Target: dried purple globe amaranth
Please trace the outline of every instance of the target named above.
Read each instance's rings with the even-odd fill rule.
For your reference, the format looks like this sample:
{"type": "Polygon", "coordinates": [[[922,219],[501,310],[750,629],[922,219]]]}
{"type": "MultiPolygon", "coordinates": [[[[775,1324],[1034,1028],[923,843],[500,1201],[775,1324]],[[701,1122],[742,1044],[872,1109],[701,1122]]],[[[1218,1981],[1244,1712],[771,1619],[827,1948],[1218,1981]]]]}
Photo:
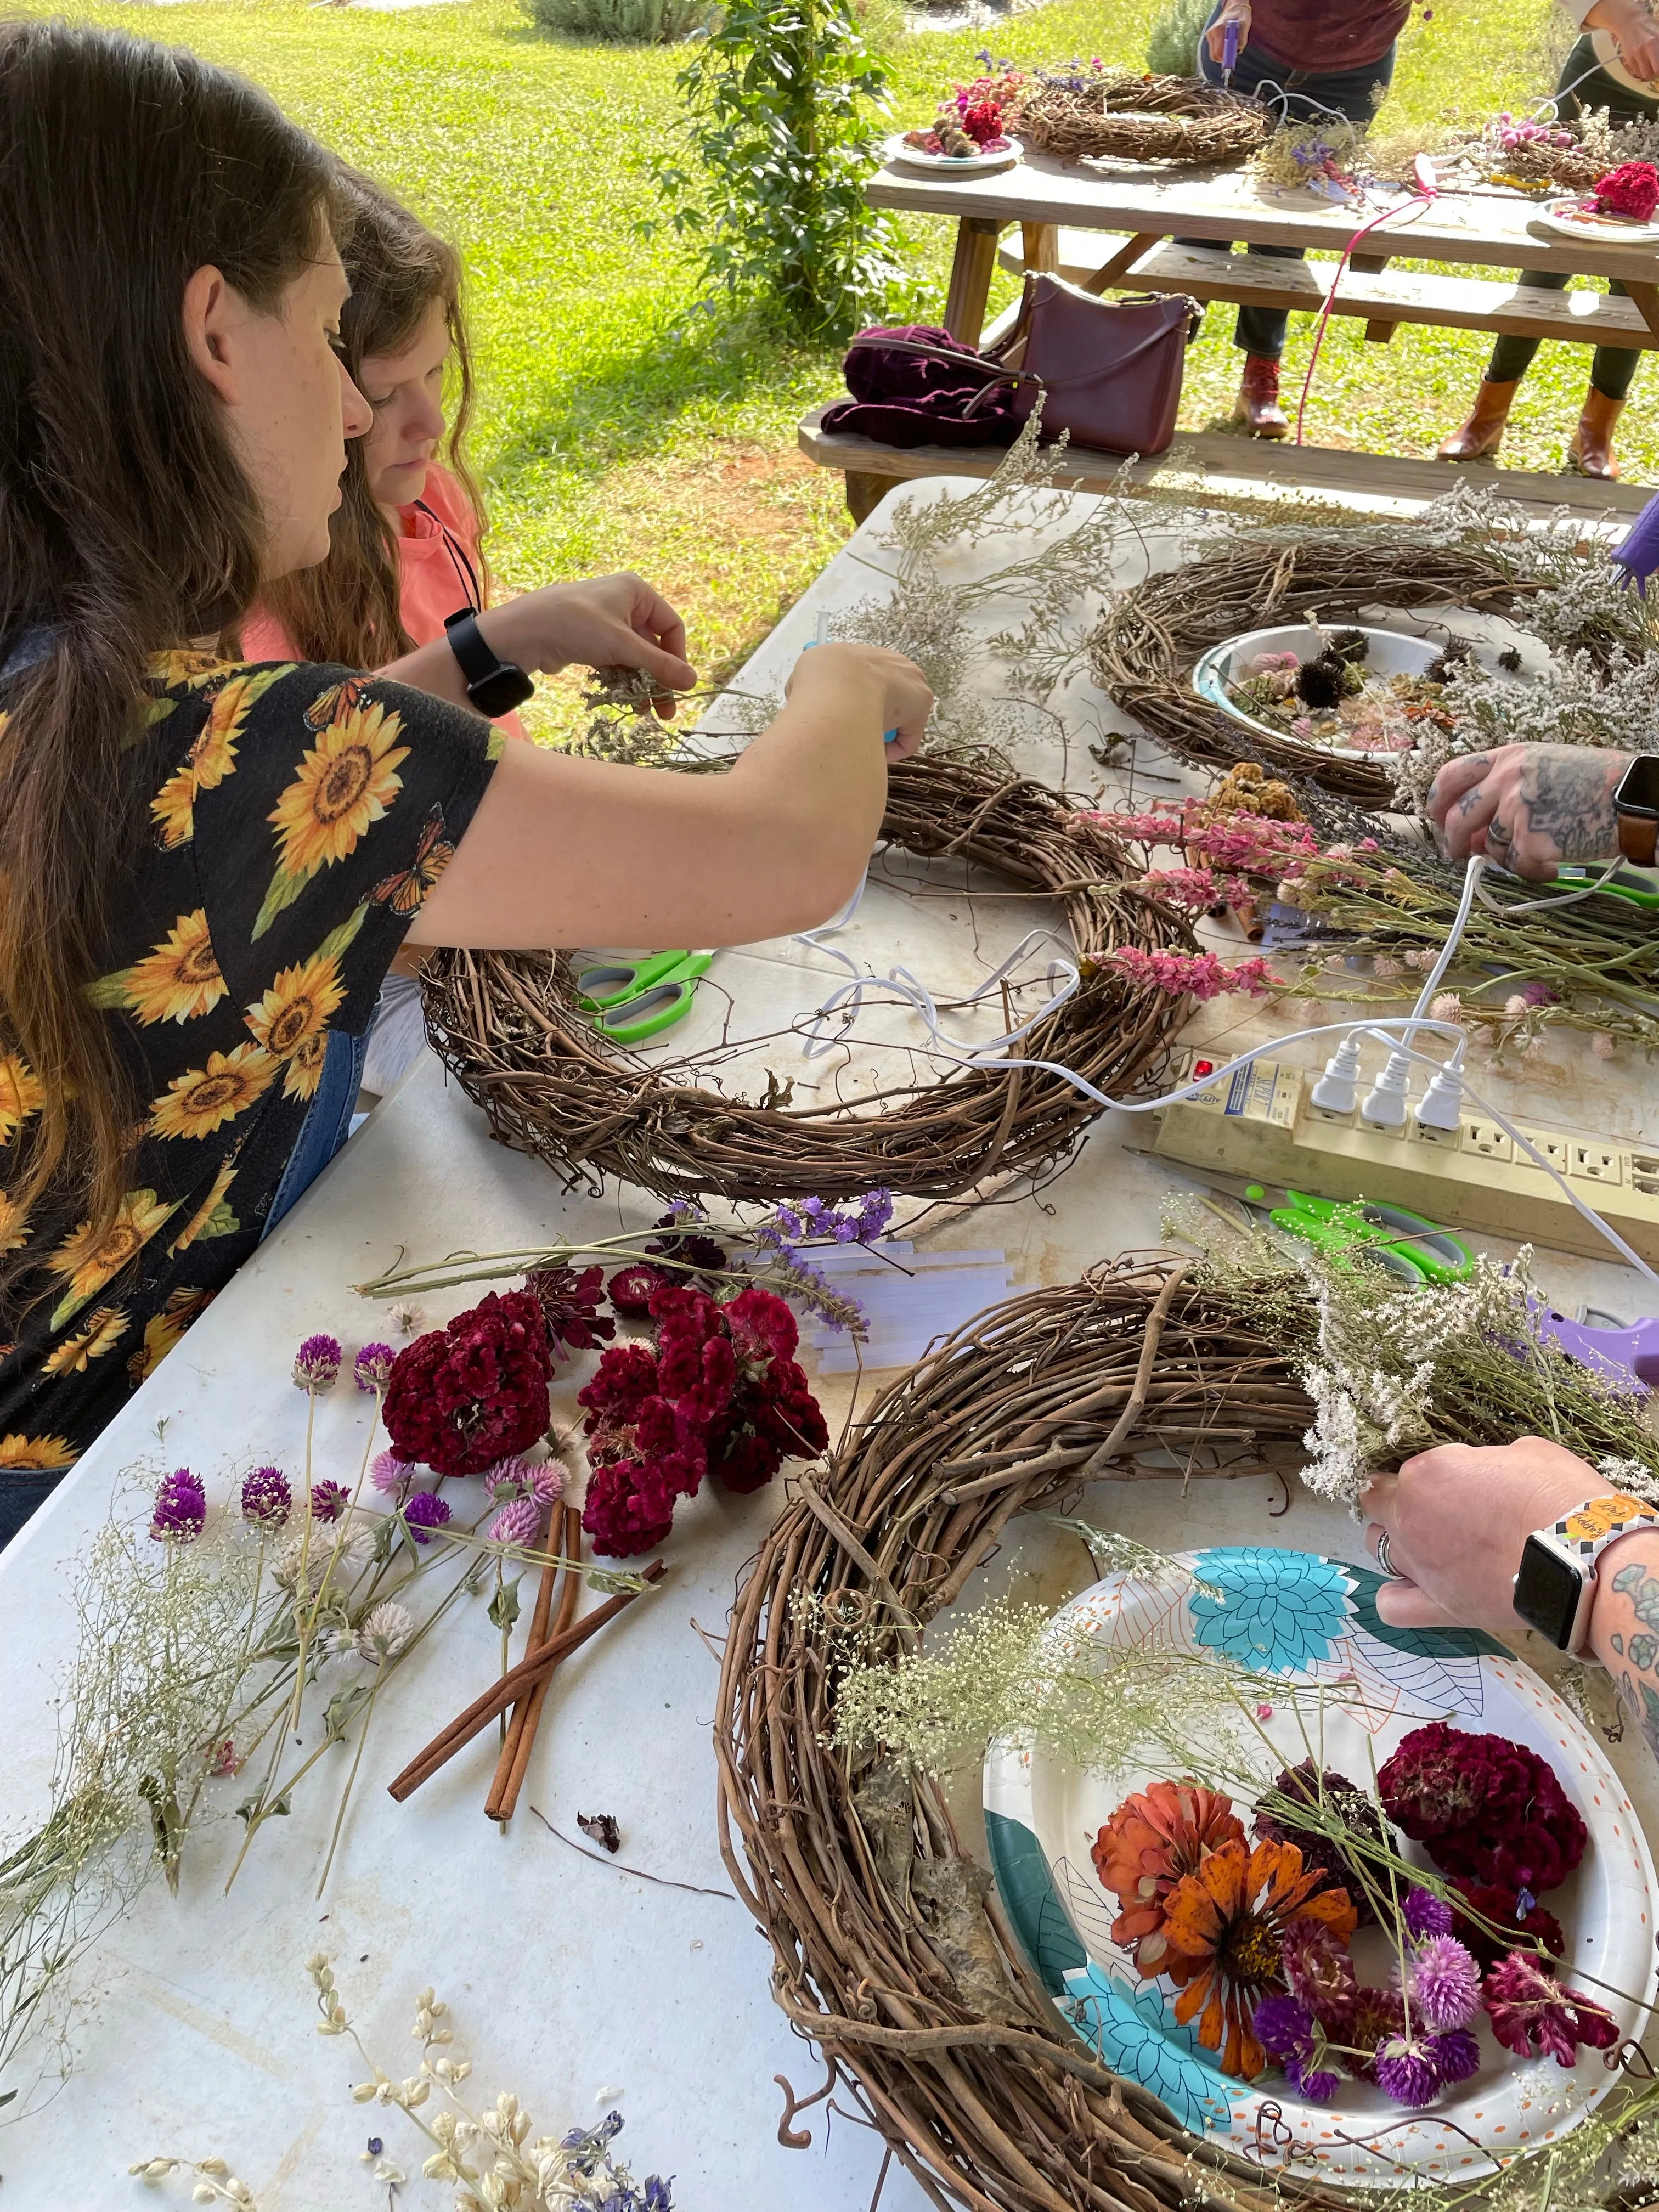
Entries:
{"type": "Polygon", "coordinates": [[[1378,2045],[1373,2063],[1374,2077],[1380,2087],[1396,2103],[1413,2109],[1428,2105],[1438,2094],[1442,2086],[1441,2072],[1431,2048],[1432,2037],[1395,2035],[1384,2039],[1378,2045]]]}
{"type": "Polygon", "coordinates": [[[542,1509],[533,1497],[519,1497],[506,1504],[492,1520],[486,1532],[488,1541],[526,1548],[538,1542],[542,1528],[542,1509]]]}
{"type": "Polygon", "coordinates": [[[324,1332],[307,1336],[301,1344],[293,1365],[293,1379],[297,1386],[314,1395],[331,1388],[337,1378],[343,1360],[343,1349],[337,1339],[324,1332]]]}
{"type": "Polygon", "coordinates": [[[1440,2032],[1465,2029],[1475,2020],[1480,2008],[1481,1990],[1480,1972],[1469,1951],[1452,1936],[1445,1936],[1426,1939],[1407,1961],[1406,1988],[1413,2014],[1419,2014],[1431,2029],[1440,2032]]]}
{"type": "Polygon", "coordinates": [[[543,1508],[550,1508],[563,1497],[568,1477],[566,1469],[558,1461],[550,1459],[531,1470],[531,1493],[543,1508]]]}
{"type": "Polygon", "coordinates": [[[447,1503],[434,1492],[421,1492],[410,1498],[402,1509],[403,1519],[416,1543],[423,1545],[430,1540],[429,1533],[445,1525],[451,1519],[451,1510],[447,1503]]]}
{"type": "Polygon", "coordinates": [[[356,1355],[353,1370],[356,1386],[362,1392],[371,1393],[384,1389],[389,1378],[392,1363],[396,1355],[392,1346],[380,1342],[367,1344],[356,1355]]]}
{"type": "Polygon", "coordinates": [[[1425,1888],[1413,1886],[1407,1893],[1403,1905],[1403,1916],[1407,1933],[1418,1940],[1451,1935],[1453,1928],[1453,1911],[1449,1904],[1425,1888]]]}
{"type": "Polygon", "coordinates": [[[313,1519],[326,1523],[335,1523],[343,1517],[349,1502],[348,1492],[338,1483],[326,1480],[313,1486],[311,1493],[311,1508],[313,1519]]]}
{"type": "Polygon", "coordinates": [[[1260,2001],[1251,2020],[1255,2033],[1269,2054],[1280,2063],[1291,2087],[1315,2103],[1328,2103],[1340,2086],[1340,2075],[1316,2063],[1319,2045],[1315,2018],[1305,2005],[1294,1996],[1269,1996],[1260,2001]]]}
{"type": "Polygon", "coordinates": [[[1254,1813],[1257,1839],[1294,1844],[1301,1851],[1304,1868],[1323,1870],[1330,1886],[1346,1887],[1361,1927],[1377,1923],[1363,1875],[1369,1863],[1358,1850],[1346,1849],[1324,1824],[1334,1814],[1345,1829],[1382,1847],[1389,1840],[1375,1802],[1358,1785],[1339,1772],[1317,1770],[1310,1759],[1279,1773],[1273,1786],[1273,1802],[1259,1801],[1254,1813]],[[1297,1819],[1295,1807],[1309,1807],[1307,1822],[1297,1819]]]}
{"type": "Polygon", "coordinates": [[[250,1523],[269,1528],[281,1528],[287,1522],[294,1503],[291,1486],[281,1470],[271,1465],[253,1470],[243,1481],[240,1492],[240,1509],[243,1518],[250,1523]]]}
{"type": "Polygon", "coordinates": [[[379,1453],[371,1463],[368,1478],[372,1486],[381,1494],[396,1498],[405,1491],[414,1474],[414,1463],[401,1460],[389,1449],[379,1453]]]}
{"type": "Polygon", "coordinates": [[[1456,2029],[1437,2034],[1434,2039],[1435,2051],[1443,2086],[1450,2086],[1472,2078],[1478,2073],[1481,2063],[1480,2046],[1475,2034],[1468,2029],[1456,2029]]]}
{"type": "Polygon", "coordinates": [[[186,1468],[180,1468],[161,1479],[155,1492],[149,1534],[154,1540],[191,1544],[202,1534],[205,1521],[205,1497],[204,1482],[186,1468]]]}

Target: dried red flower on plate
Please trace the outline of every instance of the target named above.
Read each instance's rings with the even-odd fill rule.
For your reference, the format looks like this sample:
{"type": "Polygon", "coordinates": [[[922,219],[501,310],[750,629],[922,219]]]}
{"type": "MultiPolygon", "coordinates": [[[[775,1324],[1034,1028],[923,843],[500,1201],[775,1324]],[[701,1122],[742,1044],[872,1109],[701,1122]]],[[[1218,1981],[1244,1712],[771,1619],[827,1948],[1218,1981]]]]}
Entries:
{"type": "Polygon", "coordinates": [[[1504,1955],[1521,1945],[1540,1945],[1554,1959],[1565,1956],[1565,1938],[1560,1923],[1553,1913],[1527,1893],[1461,1878],[1453,1881],[1453,1933],[1470,1951],[1482,1968],[1492,1966],[1504,1955]],[[1474,1913],[1501,1932],[1493,1936],[1475,1922],[1474,1913]],[[1519,1909],[1523,1901],[1530,1905],[1524,1915],[1519,1909]]]}
{"type": "Polygon", "coordinates": [[[1585,1826],[1547,1760],[1524,1746],[1492,1734],[1476,1734],[1436,1722],[1408,1734],[1381,1771],[1378,1784],[1385,1811],[1408,1836],[1425,1844],[1435,1864],[1448,1875],[1535,1893],[1557,1887],[1580,1863],[1588,1839],[1585,1826]]]}
{"type": "MultiPolygon", "coordinates": [[[[1346,1887],[1360,1926],[1377,1923],[1359,1871],[1365,1863],[1359,1854],[1345,1850],[1322,1823],[1322,1814],[1339,1819],[1346,1830],[1361,1833],[1382,1845],[1388,1838],[1374,1800],[1347,1778],[1333,1771],[1317,1771],[1311,1758],[1279,1774],[1273,1787],[1277,1798],[1289,1802],[1255,1807],[1254,1824],[1257,1838],[1295,1843],[1302,1853],[1304,1867],[1322,1869],[1332,1884],[1346,1887]],[[1303,1804],[1309,1808],[1308,1822],[1298,1820],[1291,1808],[1303,1804]]],[[[1370,1881],[1387,1883],[1379,1862],[1372,1859],[1369,1868],[1370,1881]]]]}
{"type": "Polygon", "coordinates": [[[1208,1790],[1190,1779],[1155,1783],[1125,1800],[1100,1830],[1090,1853],[1103,1886],[1118,1897],[1124,1909],[1112,1924],[1112,1941],[1133,1949],[1136,1971],[1149,1979],[1164,1972],[1169,1944],[1164,1928],[1165,1901],[1177,1883],[1197,1869],[1205,1854],[1224,1843],[1245,1841],[1245,1832],[1227,1796],[1208,1790]]]}
{"type": "Polygon", "coordinates": [[[556,1358],[561,1346],[569,1350],[593,1349],[615,1336],[617,1322],[599,1313],[605,1295],[601,1266],[594,1265],[579,1271],[568,1266],[529,1272],[525,1278],[525,1290],[536,1297],[545,1317],[550,1341],[556,1358]]]}
{"type": "Polygon", "coordinates": [[[1574,2065],[1579,2045],[1607,2050],[1620,2040],[1620,2030],[1611,2014],[1585,1996],[1568,1989],[1547,1972],[1536,1957],[1514,1952],[1487,1972],[1481,2000],[1499,2044],[1521,2057],[1548,2053],[1564,2068],[1574,2065]]]}
{"type": "Polygon", "coordinates": [[[395,1455],[403,1462],[423,1463],[441,1477],[474,1474],[536,1443],[547,1431],[551,1361],[541,1307],[529,1292],[489,1293],[477,1306],[456,1316],[446,1328],[425,1334],[401,1352],[392,1364],[382,1413],[395,1455]]]}
{"type": "Polygon", "coordinates": [[[1598,179],[1590,195],[1599,212],[1623,216],[1640,223],[1650,223],[1659,207],[1659,171],[1651,161],[1632,161],[1619,165],[1598,179]]]}

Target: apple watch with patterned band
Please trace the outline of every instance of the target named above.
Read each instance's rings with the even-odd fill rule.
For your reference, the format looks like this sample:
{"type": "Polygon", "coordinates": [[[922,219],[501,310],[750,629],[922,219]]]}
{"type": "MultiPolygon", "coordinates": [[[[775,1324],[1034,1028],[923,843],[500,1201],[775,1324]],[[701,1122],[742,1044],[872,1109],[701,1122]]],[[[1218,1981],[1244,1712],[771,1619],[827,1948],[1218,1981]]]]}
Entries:
{"type": "Polygon", "coordinates": [[[1633,865],[1646,867],[1655,865],[1656,847],[1659,843],[1659,757],[1645,755],[1632,759],[1614,790],[1613,799],[1620,853],[1633,865]]]}
{"type": "Polygon", "coordinates": [[[1516,1614],[1559,1649],[1577,1654],[1587,1638],[1595,1584],[1595,1562],[1604,1550],[1620,1537],[1643,1527],[1659,1526],[1659,1510],[1628,1495],[1613,1493],[1592,1498],[1549,1527],[1529,1534],[1512,1588],[1516,1614]]]}

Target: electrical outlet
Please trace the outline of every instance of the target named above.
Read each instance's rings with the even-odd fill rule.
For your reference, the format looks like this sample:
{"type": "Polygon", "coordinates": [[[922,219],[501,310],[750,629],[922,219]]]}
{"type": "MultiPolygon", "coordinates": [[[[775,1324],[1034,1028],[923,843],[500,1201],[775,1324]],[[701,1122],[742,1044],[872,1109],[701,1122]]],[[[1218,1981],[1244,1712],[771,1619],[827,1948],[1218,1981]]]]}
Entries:
{"type": "MultiPolygon", "coordinates": [[[[1520,1132],[1560,1175],[1566,1176],[1571,1170],[1571,1146],[1568,1138],[1556,1133],[1524,1127],[1520,1132]]],[[[1523,1149],[1516,1148],[1514,1157],[1516,1164],[1540,1172],[1535,1161],[1523,1149]]]]}
{"type": "Polygon", "coordinates": [[[1461,1135],[1462,1152],[1496,1162],[1509,1163],[1516,1155],[1511,1138],[1494,1123],[1479,1117],[1468,1117],[1462,1121],[1461,1135]]]}
{"type": "Polygon", "coordinates": [[[1631,1156],[1632,1179],[1633,1188],[1638,1191],[1650,1195],[1659,1195],[1659,1157],[1637,1153],[1631,1156]]]}
{"type": "Polygon", "coordinates": [[[1407,1127],[1409,1136],[1416,1141],[1455,1152],[1461,1148],[1461,1133],[1457,1130],[1447,1130],[1420,1121],[1413,1115],[1409,1117],[1407,1127]]]}
{"type": "Polygon", "coordinates": [[[1358,1106],[1343,1112],[1319,1106],[1310,1102],[1304,1110],[1308,1119],[1332,1126],[1351,1127],[1355,1127],[1358,1120],[1358,1106]]]}
{"type": "Polygon", "coordinates": [[[1570,1149],[1569,1172],[1575,1176],[1606,1183],[1618,1184],[1622,1182],[1622,1158],[1619,1151],[1597,1144],[1573,1141],[1570,1149]]]}

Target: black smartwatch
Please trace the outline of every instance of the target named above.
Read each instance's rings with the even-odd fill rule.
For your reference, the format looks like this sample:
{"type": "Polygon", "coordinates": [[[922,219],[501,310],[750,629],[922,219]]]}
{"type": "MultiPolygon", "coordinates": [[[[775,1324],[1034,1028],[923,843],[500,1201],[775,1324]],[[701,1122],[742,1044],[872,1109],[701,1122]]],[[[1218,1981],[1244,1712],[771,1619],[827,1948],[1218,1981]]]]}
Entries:
{"type": "Polygon", "coordinates": [[[463,608],[446,617],[445,627],[448,642],[462,673],[468,698],[478,713],[492,719],[508,714],[532,696],[535,687],[532,679],[517,665],[501,660],[489,645],[479,629],[473,609],[463,608]]]}
{"type": "Polygon", "coordinates": [[[1613,801],[1621,856],[1638,866],[1653,866],[1659,842],[1659,756],[1644,755],[1632,759],[1614,790],[1613,801]]]}
{"type": "Polygon", "coordinates": [[[1623,1493],[1596,1495],[1553,1525],[1528,1534],[1513,1586],[1513,1609],[1522,1620],[1559,1650],[1576,1654],[1583,1650],[1588,1634],[1595,1584],[1596,1562],[1601,1553],[1626,1533],[1659,1522],[1659,1514],[1653,1507],[1623,1493]]]}

